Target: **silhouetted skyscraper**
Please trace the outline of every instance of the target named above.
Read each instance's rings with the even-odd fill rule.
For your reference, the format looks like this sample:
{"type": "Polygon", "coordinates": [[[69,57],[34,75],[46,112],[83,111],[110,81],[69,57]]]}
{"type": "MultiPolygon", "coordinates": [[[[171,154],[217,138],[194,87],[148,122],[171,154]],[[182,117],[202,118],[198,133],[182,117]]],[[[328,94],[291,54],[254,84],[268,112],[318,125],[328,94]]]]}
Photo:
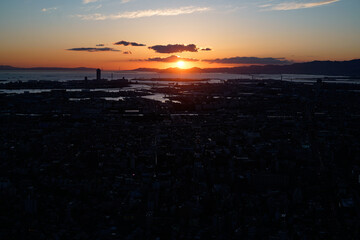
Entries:
{"type": "Polygon", "coordinates": [[[101,69],[97,69],[96,72],[96,80],[101,80],[101,69]]]}

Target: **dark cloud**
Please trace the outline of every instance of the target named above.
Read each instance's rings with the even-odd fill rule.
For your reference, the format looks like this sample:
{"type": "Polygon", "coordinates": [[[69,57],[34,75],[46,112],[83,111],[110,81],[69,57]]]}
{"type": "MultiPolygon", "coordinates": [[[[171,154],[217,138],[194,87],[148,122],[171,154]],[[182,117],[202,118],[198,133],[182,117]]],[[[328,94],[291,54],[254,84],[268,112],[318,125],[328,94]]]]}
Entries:
{"type": "Polygon", "coordinates": [[[124,51],[123,54],[132,54],[132,52],[130,51],[124,51]]]}
{"type": "Polygon", "coordinates": [[[116,52],[120,52],[120,50],[118,50],[111,48],[105,47],[103,48],[76,48],[66,49],[69,51],[74,51],[91,52],[108,52],[112,51],[116,52]]]}
{"type": "Polygon", "coordinates": [[[190,52],[198,52],[198,49],[196,45],[194,44],[185,45],[181,44],[177,44],[173,45],[169,44],[170,45],[157,45],[149,47],[149,49],[151,49],[157,52],[158,53],[173,53],[190,52]]]}
{"type": "Polygon", "coordinates": [[[200,60],[189,58],[184,58],[177,56],[173,55],[168,57],[163,58],[159,57],[153,58],[149,58],[145,60],[141,60],[143,61],[158,62],[166,62],[168,63],[181,61],[194,62],[199,61],[200,60]]]}
{"type": "Polygon", "coordinates": [[[202,61],[211,63],[230,64],[255,64],[266,65],[270,64],[277,65],[288,64],[292,63],[291,61],[287,60],[284,58],[267,58],[249,57],[232,57],[232,58],[212,59],[206,60],[202,60],[202,61]]]}
{"type": "Polygon", "coordinates": [[[118,45],[131,46],[147,46],[144,44],[142,44],[134,42],[123,41],[119,41],[119,42],[114,43],[114,45],[118,45]]]}
{"type": "Polygon", "coordinates": [[[103,44],[98,44],[95,46],[99,47],[106,46],[103,44]]]}
{"type": "Polygon", "coordinates": [[[212,49],[210,48],[202,48],[201,51],[212,51],[212,49]]]}

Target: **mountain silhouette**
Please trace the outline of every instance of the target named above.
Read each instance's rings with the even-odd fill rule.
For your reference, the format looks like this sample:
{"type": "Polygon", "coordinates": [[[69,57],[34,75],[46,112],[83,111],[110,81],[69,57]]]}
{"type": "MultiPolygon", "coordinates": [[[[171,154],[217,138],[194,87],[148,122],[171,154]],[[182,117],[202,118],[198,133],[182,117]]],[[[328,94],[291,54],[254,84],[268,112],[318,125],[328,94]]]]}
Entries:
{"type": "Polygon", "coordinates": [[[300,63],[296,63],[288,65],[257,65],[237,67],[223,68],[203,68],[205,69],[197,68],[184,69],[176,68],[161,69],[149,68],[140,68],[133,70],[136,71],[154,72],[161,73],[219,73],[242,74],[299,74],[322,75],[333,75],[337,76],[341,75],[350,76],[360,76],[360,58],[355,60],[347,61],[316,61],[300,63]]]}

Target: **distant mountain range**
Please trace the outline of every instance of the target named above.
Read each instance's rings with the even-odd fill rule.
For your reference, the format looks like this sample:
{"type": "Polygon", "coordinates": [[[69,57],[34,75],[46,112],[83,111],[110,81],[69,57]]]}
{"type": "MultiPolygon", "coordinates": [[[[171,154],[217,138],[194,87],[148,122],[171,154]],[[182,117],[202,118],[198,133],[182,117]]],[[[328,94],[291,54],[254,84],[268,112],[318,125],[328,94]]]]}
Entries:
{"type": "Polygon", "coordinates": [[[205,69],[197,68],[186,69],[172,68],[165,69],[143,68],[135,69],[134,71],[156,72],[159,73],[219,73],[242,74],[299,74],[322,75],[333,75],[337,76],[341,75],[348,76],[360,76],[360,58],[355,60],[347,61],[317,61],[301,63],[296,63],[289,65],[263,65],[261,66],[257,65],[237,67],[225,68],[203,68],[205,69]]]}
{"type": "MultiPolygon", "coordinates": [[[[130,71],[166,73],[219,73],[242,74],[299,74],[322,75],[332,75],[337,76],[341,75],[348,76],[360,76],[360,59],[357,59],[349,61],[316,61],[300,63],[296,63],[288,65],[258,65],[223,68],[192,68],[188,69],[172,68],[165,69],[147,68],[139,68],[130,71]]],[[[95,68],[87,68],[83,67],[73,68],[41,67],[31,68],[20,68],[9,66],[0,66],[0,70],[35,70],[68,71],[95,71],[95,68]]]]}

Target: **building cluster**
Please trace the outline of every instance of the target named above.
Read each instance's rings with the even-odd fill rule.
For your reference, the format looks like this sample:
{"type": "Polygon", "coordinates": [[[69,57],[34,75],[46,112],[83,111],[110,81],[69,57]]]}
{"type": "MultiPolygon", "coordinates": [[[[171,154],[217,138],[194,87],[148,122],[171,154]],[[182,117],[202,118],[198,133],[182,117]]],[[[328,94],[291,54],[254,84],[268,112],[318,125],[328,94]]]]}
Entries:
{"type": "Polygon", "coordinates": [[[296,83],[269,80],[255,81],[239,80],[213,84],[203,83],[183,85],[156,85],[150,91],[165,94],[169,100],[162,102],[143,98],[144,92],[138,91],[99,92],[85,91],[76,93],[64,90],[34,93],[10,94],[5,92],[0,94],[0,239],[200,239],[360,239],[360,115],[360,86],[343,84],[325,84],[320,81],[314,84],[296,83]]]}

